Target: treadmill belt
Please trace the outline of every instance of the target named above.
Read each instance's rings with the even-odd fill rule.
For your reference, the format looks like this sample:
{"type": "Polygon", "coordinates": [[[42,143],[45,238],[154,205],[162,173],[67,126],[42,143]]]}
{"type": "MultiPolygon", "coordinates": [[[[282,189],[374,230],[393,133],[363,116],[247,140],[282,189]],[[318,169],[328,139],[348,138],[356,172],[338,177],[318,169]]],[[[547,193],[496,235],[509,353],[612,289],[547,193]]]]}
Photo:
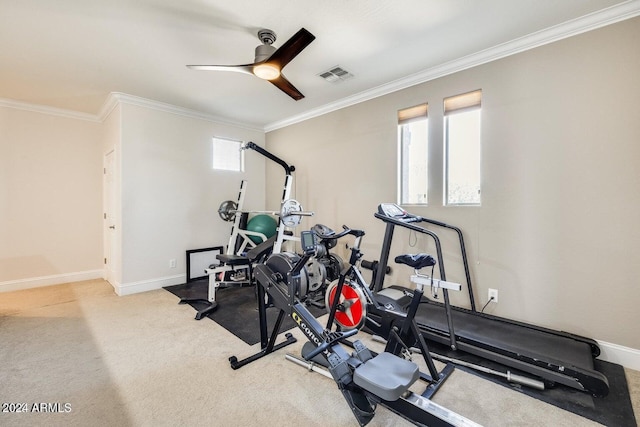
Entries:
{"type": "MultiPolygon", "coordinates": [[[[502,354],[511,353],[531,359],[547,362],[560,366],[573,366],[587,370],[595,370],[590,346],[586,343],[560,336],[497,320],[452,309],[453,324],[458,340],[472,344],[488,349],[495,349],[502,354]]],[[[448,336],[448,327],[444,307],[433,303],[422,303],[416,315],[417,324],[438,331],[442,334],[448,336]]]]}

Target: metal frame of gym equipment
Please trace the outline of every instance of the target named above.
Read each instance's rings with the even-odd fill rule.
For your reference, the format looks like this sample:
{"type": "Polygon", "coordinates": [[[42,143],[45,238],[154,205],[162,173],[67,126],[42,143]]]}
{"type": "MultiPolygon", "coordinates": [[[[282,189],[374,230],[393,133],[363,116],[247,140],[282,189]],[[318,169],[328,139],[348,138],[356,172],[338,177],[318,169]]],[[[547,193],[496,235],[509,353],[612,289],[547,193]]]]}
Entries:
{"type": "MultiPolygon", "coordinates": [[[[267,211],[254,211],[248,212],[242,211],[247,183],[243,179],[241,183],[236,208],[233,212],[225,210],[225,218],[228,214],[233,213],[233,223],[230,236],[225,254],[220,254],[215,257],[220,261],[220,265],[204,270],[208,277],[208,299],[194,298],[184,298],[180,300],[180,304],[197,301],[208,305],[196,313],[195,319],[200,320],[217,309],[216,293],[219,288],[245,286],[251,286],[253,282],[252,264],[268,253],[270,247],[273,253],[280,253],[284,241],[290,240],[295,241],[300,239],[288,232],[287,228],[296,226],[301,220],[301,216],[310,215],[306,212],[302,212],[302,208],[296,200],[289,199],[291,192],[293,166],[252,142],[248,142],[240,148],[244,150],[251,149],[282,166],[285,171],[285,178],[284,189],[281,202],[281,210],[277,212],[267,211]],[[278,224],[276,236],[268,239],[264,234],[242,229],[243,216],[248,213],[272,214],[278,216],[278,224]],[[235,274],[245,271],[245,280],[225,280],[227,273],[231,272],[235,274]],[[257,244],[250,240],[252,236],[260,238],[262,242],[257,244]],[[219,273],[223,275],[222,279],[219,278],[219,273]],[[245,253],[248,247],[249,251],[245,253]]],[[[219,215],[223,216],[219,208],[219,215]]]]}
{"type": "MultiPolygon", "coordinates": [[[[410,391],[409,387],[421,376],[416,364],[386,351],[375,355],[359,340],[352,343],[355,352],[349,354],[341,344],[343,340],[357,333],[357,329],[346,331],[334,331],[323,327],[308,310],[302,301],[306,291],[306,262],[315,254],[317,243],[312,231],[302,231],[301,236],[303,256],[290,253],[273,254],[262,264],[257,264],[254,268],[258,291],[260,328],[262,340],[260,351],[240,361],[235,355],[229,358],[232,369],[238,369],[297,341],[291,333],[286,333],[284,341],[276,344],[284,316],[290,316],[315,348],[303,357],[308,361],[323,355],[330,376],[337,384],[360,426],[364,426],[374,418],[376,405],[381,404],[418,425],[439,426],[479,426],[473,422],[410,391]],[[268,295],[279,313],[268,339],[268,327],[266,317],[266,295],[268,295]]],[[[298,358],[298,363],[307,363],[298,358]]]]}
{"type": "Polygon", "coordinates": [[[230,236],[225,254],[230,255],[240,255],[258,244],[250,238],[255,237],[259,238],[261,242],[267,240],[267,236],[262,233],[244,229],[242,228],[242,224],[245,220],[244,216],[251,212],[244,212],[243,210],[246,188],[248,184],[246,180],[242,180],[241,183],[238,195],[238,202],[234,205],[238,208],[233,214],[234,218],[230,236]],[[239,215],[236,213],[242,213],[239,215]]]}
{"type": "Polygon", "coordinates": [[[597,397],[607,396],[609,390],[608,379],[594,368],[594,360],[600,353],[597,343],[592,339],[561,331],[557,331],[476,311],[462,232],[459,228],[437,221],[410,214],[396,204],[385,203],[380,205],[374,216],[387,224],[373,289],[378,294],[405,288],[395,286],[384,288],[384,272],[387,266],[394,230],[396,226],[430,236],[434,241],[438,260],[440,279],[446,280],[441,244],[436,233],[418,224],[422,223],[454,230],[458,235],[467,278],[467,284],[472,310],[452,306],[444,288],[444,303],[438,303],[425,298],[415,318],[424,338],[448,346],[453,350],[459,350],[541,378],[549,385],[557,383],[582,391],[588,392],[597,397]]]}
{"type": "Polygon", "coordinates": [[[208,278],[208,301],[211,305],[204,310],[204,313],[199,312],[198,316],[202,317],[217,308],[216,293],[219,288],[243,286],[249,286],[251,283],[251,260],[245,254],[250,250],[258,245],[250,237],[256,237],[260,239],[260,244],[269,240],[265,234],[243,229],[242,228],[242,222],[246,223],[246,214],[242,211],[244,204],[245,193],[248,182],[242,179],[238,196],[238,200],[236,205],[237,211],[234,215],[234,220],[231,231],[225,254],[221,257],[217,255],[217,259],[221,262],[218,266],[208,268],[204,270],[208,278]],[[237,280],[233,279],[240,274],[244,274],[244,278],[237,280]],[[227,279],[230,274],[232,276],[227,279]]]}
{"type": "Polygon", "coordinates": [[[435,265],[435,260],[427,254],[405,255],[397,258],[396,262],[414,267],[415,273],[412,279],[416,286],[410,297],[407,311],[403,312],[394,300],[384,297],[380,298],[372,292],[363,277],[358,267],[363,254],[360,249],[361,241],[365,234],[364,230],[355,230],[343,225],[343,232],[324,235],[316,233],[321,240],[336,239],[349,235],[355,236],[355,240],[351,246],[348,267],[343,269],[338,279],[334,281],[326,288],[326,306],[331,307],[327,322],[327,328],[331,328],[334,322],[342,329],[360,329],[364,327],[369,332],[384,338],[388,342],[385,350],[399,356],[404,355],[415,345],[419,349],[429,373],[421,373],[421,379],[429,384],[422,396],[430,398],[453,371],[453,365],[445,363],[445,367],[440,373],[436,368],[426,343],[419,330],[414,318],[423,296],[425,285],[430,287],[434,293],[440,288],[460,290],[461,285],[431,278],[417,272],[422,268],[435,265]],[[335,295],[340,295],[338,301],[334,303],[335,295]]]}

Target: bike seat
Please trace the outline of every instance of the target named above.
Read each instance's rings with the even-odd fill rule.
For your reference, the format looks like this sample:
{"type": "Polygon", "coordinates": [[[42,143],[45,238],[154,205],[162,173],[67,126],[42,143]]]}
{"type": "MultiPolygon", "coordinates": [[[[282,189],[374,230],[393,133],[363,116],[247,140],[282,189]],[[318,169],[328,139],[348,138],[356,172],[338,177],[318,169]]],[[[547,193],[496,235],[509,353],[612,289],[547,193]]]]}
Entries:
{"type": "Polygon", "coordinates": [[[431,255],[423,253],[417,254],[410,254],[400,255],[395,258],[395,262],[399,264],[404,264],[414,268],[415,269],[420,269],[425,267],[434,266],[436,263],[436,261],[431,255]]]}
{"type": "Polygon", "coordinates": [[[336,234],[334,230],[322,224],[317,224],[312,227],[312,231],[326,244],[327,249],[331,249],[336,246],[337,242],[337,238],[333,238],[336,234]]]}

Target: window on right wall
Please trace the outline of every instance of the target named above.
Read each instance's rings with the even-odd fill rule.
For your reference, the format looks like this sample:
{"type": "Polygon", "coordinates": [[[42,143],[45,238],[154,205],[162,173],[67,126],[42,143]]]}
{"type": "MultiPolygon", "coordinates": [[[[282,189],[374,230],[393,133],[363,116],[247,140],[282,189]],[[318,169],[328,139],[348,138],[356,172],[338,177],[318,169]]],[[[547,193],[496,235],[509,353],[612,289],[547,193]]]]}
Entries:
{"type": "Polygon", "coordinates": [[[421,205],[427,205],[428,199],[428,123],[427,115],[428,106],[426,103],[398,111],[398,203],[404,205],[408,204],[421,205]]]}
{"type": "Polygon", "coordinates": [[[481,125],[481,106],[482,90],[477,90],[444,99],[444,205],[468,205],[473,206],[481,204],[481,171],[480,167],[481,155],[480,145],[481,125]]]}

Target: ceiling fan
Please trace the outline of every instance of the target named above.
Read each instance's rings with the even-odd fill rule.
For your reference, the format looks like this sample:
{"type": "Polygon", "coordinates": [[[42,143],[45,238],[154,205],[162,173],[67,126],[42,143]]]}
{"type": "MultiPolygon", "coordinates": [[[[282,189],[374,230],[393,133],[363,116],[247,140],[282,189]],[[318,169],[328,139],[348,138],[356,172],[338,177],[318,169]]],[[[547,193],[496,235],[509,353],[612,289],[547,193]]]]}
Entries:
{"type": "Polygon", "coordinates": [[[287,80],[282,73],[283,68],[315,39],[315,36],[302,27],[298,32],[277,49],[272,45],[276,39],[276,35],[272,30],[266,29],[259,30],[257,34],[259,39],[263,44],[256,47],[255,52],[255,60],[253,64],[233,65],[187,65],[188,68],[199,70],[228,71],[232,71],[252,74],[258,77],[269,81],[296,101],[304,98],[304,95],[287,80]]]}

